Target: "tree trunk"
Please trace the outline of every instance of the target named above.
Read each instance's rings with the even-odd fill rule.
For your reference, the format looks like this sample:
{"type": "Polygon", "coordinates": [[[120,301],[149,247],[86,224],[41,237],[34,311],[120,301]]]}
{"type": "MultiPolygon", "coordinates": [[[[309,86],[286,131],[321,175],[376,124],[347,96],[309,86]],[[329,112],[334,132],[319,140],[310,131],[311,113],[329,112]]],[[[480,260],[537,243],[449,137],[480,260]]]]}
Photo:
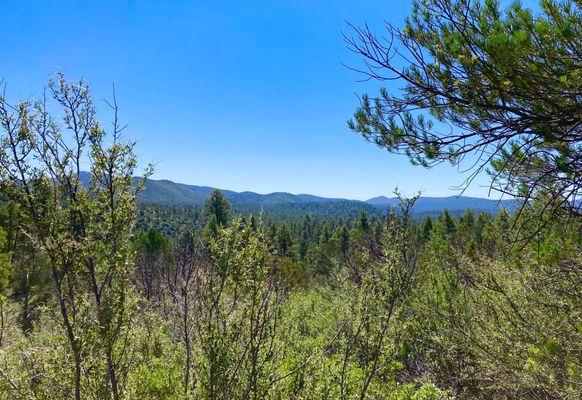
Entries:
{"type": "Polygon", "coordinates": [[[119,394],[118,383],[114,364],[112,354],[112,349],[106,349],[106,356],[108,372],[109,377],[111,385],[112,392],[114,400],[119,400],[119,394]]]}
{"type": "Polygon", "coordinates": [[[68,340],[72,351],[75,363],[75,376],[74,380],[75,390],[75,400],[81,400],[81,352],[69,317],[69,313],[64,295],[62,291],[62,279],[59,274],[57,269],[53,265],[52,272],[59,301],[60,310],[68,340]]]}

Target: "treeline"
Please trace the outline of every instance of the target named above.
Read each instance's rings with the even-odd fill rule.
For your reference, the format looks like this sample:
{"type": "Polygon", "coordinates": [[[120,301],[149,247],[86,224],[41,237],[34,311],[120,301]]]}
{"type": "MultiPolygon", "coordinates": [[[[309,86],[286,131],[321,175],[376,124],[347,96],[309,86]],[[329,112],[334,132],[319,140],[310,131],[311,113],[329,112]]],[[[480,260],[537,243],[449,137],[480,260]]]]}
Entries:
{"type": "MultiPolygon", "coordinates": [[[[403,199],[401,206],[382,218],[321,219],[305,216],[292,220],[263,221],[258,215],[234,215],[226,199],[216,190],[192,223],[179,223],[169,236],[152,227],[137,231],[131,242],[135,266],[129,273],[122,335],[113,350],[120,398],[346,398],[440,399],[445,398],[576,398],[580,393],[580,268],[581,233],[567,215],[540,223],[535,206],[515,216],[502,211],[496,216],[468,211],[457,219],[446,211],[436,218],[414,219],[410,210],[415,199],[403,199]]],[[[12,202],[4,203],[1,214],[3,245],[2,356],[2,391],[10,398],[67,398],[73,396],[74,364],[58,319],[51,279],[46,269],[47,259],[18,235],[24,213],[12,202]]],[[[81,386],[82,398],[108,396],[111,390],[106,361],[98,354],[99,342],[89,316],[77,339],[83,346],[81,386]]]]}
{"type": "Polygon", "coordinates": [[[25,102],[13,107],[1,99],[0,114],[4,135],[0,152],[1,193],[0,224],[0,390],[3,398],[25,399],[148,398],[266,399],[313,398],[365,399],[524,398],[560,399],[581,397],[581,236],[579,216],[567,207],[547,208],[553,201],[549,193],[525,203],[516,213],[476,214],[469,211],[458,217],[446,211],[435,218],[416,219],[411,212],[416,199],[402,199],[400,206],[383,216],[369,217],[365,212],[354,218],[236,214],[219,190],[211,194],[203,209],[138,207],[133,144],[121,141],[117,124],[110,134],[98,125],[88,88],[83,82],[72,84],[61,77],[48,85],[52,98],[63,111],[60,129],[43,102],[25,102]],[[91,166],[88,182],[79,178],[87,159],[91,166]]]}
{"type": "MultiPolygon", "coordinates": [[[[363,211],[369,219],[382,217],[386,210],[371,206],[363,206],[361,202],[340,201],[320,203],[315,202],[295,203],[282,203],[265,207],[255,204],[232,204],[232,214],[243,216],[253,214],[260,218],[263,222],[268,223],[275,221],[288,221],[294,224],[299,223],[306,216],[315,221],[341,221],[357,219],[363,211]]],[[[186,224],[199,225],[204,223],[203,206],[173,206],[150,203],[140,203],[137,221],[137,229],[144,229],[152,227],[169,236],[174,236],[178,234],[177,228],[186,224]]],[[[437,216],[438,212],[415,214],[416,218],[424,216],[437,216]]],[[[464,211],[455,210],[452,214],[459,215],[464,211]]]]}
{"type": "MultiPolygon", "coordinates": [[[[251,214],[253,226],[260,224],[271,249],[280,256],[288,258],[301,267],[302,272],[306,278],[313,279],[322,271],[331,271],[332,259],[340,259],[341,254],[347,254],[351,242],[364,232],[376,232],[391,217],[391,213],[400,211],[388,209],[388,213],[381,214],[377,211],[371,214],[361,210],[357,216],[327,216],[308,214],[282,214],[269,212],[253,213],[245,213],[237,209],[230,211],[231,216],[246,219],[251,214]]],[[[446,221],[449,230],[455,231],[457,226],[465,234],[474,229],[466,244],[471,248],[481,248],[495,221],[505,221],[510,218],[508,211],[502,209],[494,215],[486,212],[476,212],[469,209],[464,211],[453,211],[445,210],[441,213],[411,213],[412,223],[419,241],[423,244],[427,241],[435,221],[446,221]]],[[[155,236],[162,235],[167,240],[176,240],[186,226],[198,235],[204,231],[207,218],[204,208],[185,206],[165,206],[145,204],[139,207],[136,229],[155,236]]]]}
{"type": "Polygon", "coordinates": [[[67,81],[62,74],[51,80],[43,98],[12,103],[0,95],[0,397],[12,399],[487,399],[578,399],[582,397],[582,217],[580,197],[582,171],[580,106],[582,15],[577,1],[542,0],[536,13],[515,2],[503,10],[497,1],[429,0],[416,3],[403,29],[388,24],[380,37],[365,26],[345,35],[348,46],[365,60],[361,71],[369,80],[400,82],[399,92],[381,89],[375,98],[364,94],[349,126],[366,140],[426,168],[445,161],[460,167],[463,160],[470,160],[467,185],[484,170],[491,176],[491,189],[521,200],[515,213],[442,215],[418,220],[411,213],[416,198],[406,199],[386,216],[353,215],[349,218],[235,214],[224,196],[214,191],[203,209],[138,207],[134,142],[125,140],[115,97],[108,103],[113,113],[109,130],[99,123],[87,83],[67,81]]]}

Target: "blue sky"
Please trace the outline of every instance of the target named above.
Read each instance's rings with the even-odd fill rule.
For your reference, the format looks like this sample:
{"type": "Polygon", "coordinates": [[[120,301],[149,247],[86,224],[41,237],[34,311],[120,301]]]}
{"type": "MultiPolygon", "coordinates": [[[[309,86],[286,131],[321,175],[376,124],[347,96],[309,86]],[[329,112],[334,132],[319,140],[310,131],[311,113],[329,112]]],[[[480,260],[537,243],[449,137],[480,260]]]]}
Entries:
{"type": "MultiPolygon", "coordinates": [[[[74,78],[82,77],[91,83],[95,99],[108,98],[114,81],[123,121],[128,124],[127,136],[137,141],[137,152],[142,163],[153,162],[157,168],[154,178],[164,178],[185,183],[264,193],[282,191],[359,199],[391,194],[397,185],[407,195],[422,189],[425,196],[449,196],[458,193],[452,188],[464,180],[455,167],[443,166],[430,170],[412,166],[406,158],[390,154],[364,141],[345,125],[357,106],[357,94],[378,92],[379,83],[358,83],[359,76],[341,64],[357,65],[358,61],[345,47],[340,33],[348,29],[346,20],[358,25],[366,22],[380,31],[384,19],[399,25],[410,12],[410,1],[183,1],[87,1],[79,2],[2,0],[0,35],[3,39],[0,74],[7,84],[7,97],[13,100],[38,96],[49,77],[60,71],[74,78]]],[[[464,194],[485,197],[487,193],[485,177],[468,189],[464,194]]]]}

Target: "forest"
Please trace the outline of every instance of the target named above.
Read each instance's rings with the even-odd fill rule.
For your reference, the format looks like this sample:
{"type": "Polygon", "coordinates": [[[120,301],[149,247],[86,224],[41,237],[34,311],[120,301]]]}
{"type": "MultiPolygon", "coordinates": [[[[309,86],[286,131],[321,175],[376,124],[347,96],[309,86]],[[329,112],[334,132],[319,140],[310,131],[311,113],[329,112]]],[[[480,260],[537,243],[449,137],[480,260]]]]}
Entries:
{"type": "Polygon", "coordinates": [[[383,210],[371,207],[356,211],[349,203],[279,206],[263,213],[230,203],[220,190],[214,190],[200,206],[145,204],[137,200],[153,170],[136,157],[138,143],[128,138],[115,94],[99,110],[88,83],[60,74],[50,80],[41,98],[12,101],[7,93],[0,94],[0,399],[416,399],[580,399],[582,395],[582,149],[582,17],[579,0],[541,0],[534,11],[518,3],[502,4],[493,0],[423,0],[416,3],[402,30],[388,24],[381,33],[359,25],[344,33],[345,44],[363,60],[357,72],[373,82],[395,80],[403,84],[401,93],[380,88],[377,94],[363,94],[348,125],[352,132],[394,157],[408,157],[415,168],[430,168],[440,163],[468,166],[467,187],[477,175],[487,174],[493,192],[516,200],[518,207],[491,212],[442,210],[438,215],[413,212],[421,193],[406,197],[395,190],[399,205],[383,210]]]}

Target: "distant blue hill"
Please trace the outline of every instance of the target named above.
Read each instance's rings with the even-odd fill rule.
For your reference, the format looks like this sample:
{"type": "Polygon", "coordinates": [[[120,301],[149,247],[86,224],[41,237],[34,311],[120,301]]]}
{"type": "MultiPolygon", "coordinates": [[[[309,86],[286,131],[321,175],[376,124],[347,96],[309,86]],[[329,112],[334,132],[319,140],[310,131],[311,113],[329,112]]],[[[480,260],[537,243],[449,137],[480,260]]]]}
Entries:
{"type": "MultiPolygon", "coordinates": [[[[294,194],[283,192],[277,192],[266,194],[261,194],[249,191],[239,192],[228,190],[221,190],[234,208],[243,211],[263,210],[281,212],[285,210],[298,214],[311,213],[322,215],[340,215],[353,216],[363,210],[369,213],[378,215],[384,213],[391,207],[397,207],[399,200],[394,197],[390,198],[382,196],[363,201],[335,198],[329,198],[306,194],[294,194]]],[[[150,179],[145,182],[145,186],[139,198],[140,203],[170,206],[202,206],[214,189],[213,187],[192,185],[178,183],[168,180],[156,180],[150,179]]],[[[496,200],[462,196],[452,196],[448,197],[420,197],[415,204],[414,210],[415,214],[436,214],[446,209],[457,214],[469,209],[494,213],[503,208],[510,210],[515,209],[515,200],[496,200]]],[[[86,172],[81,175],[81,180],[88,181],[90,175],[86,172]]]]}
{"type": "MultiPolygon", "coordinates": [[[[420,197],[416,202],[414,208],[415,213],[429,213],[446,209],[453,211],[463,211],[469,209],[476,211],[495,212],[503,208],[510,210],[514,210],[517,205],[516,200],[496,200],[464,196],[450,196],[448,197],[420,197]]],[[[378,208],[385,209],[398,206],[399,202],[397,198],[389,198],[384,196],[380,196],[368,200],[365,202],[378,208]]]]}
{"type": "MultiPolygon", "coordinates": [[[[306,194],[294,194],[283,192],[277,192],[266,194],[260,194],[248,191],[238,192],[227,190],[222,190],[223,194],[235,208],[262,207],[266,209],[275,207],[279,209],[285,205],[295,205],[293,209],[302,209],[298,204],[317,203],[321,207],[331,203],[345,203],[357,208],[366,209],[372,207],[383,212],[389,208],[398,206],[398,199],[381,196],[364,201],[353,200],[338,198],[329,198],[306,194]]],[[[140,196],[140,201],[144,203],[167,205],[203,205],[206,198],[215,189],[211,187],[181,184],[166,180],[148,180],[145,185],[145,189],[140,196]]],[[[449,197],[422,197],[417,200],[414,209],[414,213],[433,213],[448,209],[452,211],[463,211],[469,209],[476,211],[495,212],[502,208],[515,209],[515,200],[495,200],[464,196],[451,196],[449,197]]],[[[337,204],[333,207],[338,208],[337,204]]]]}

